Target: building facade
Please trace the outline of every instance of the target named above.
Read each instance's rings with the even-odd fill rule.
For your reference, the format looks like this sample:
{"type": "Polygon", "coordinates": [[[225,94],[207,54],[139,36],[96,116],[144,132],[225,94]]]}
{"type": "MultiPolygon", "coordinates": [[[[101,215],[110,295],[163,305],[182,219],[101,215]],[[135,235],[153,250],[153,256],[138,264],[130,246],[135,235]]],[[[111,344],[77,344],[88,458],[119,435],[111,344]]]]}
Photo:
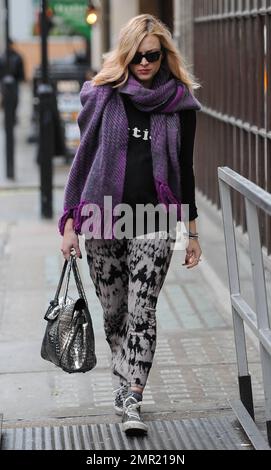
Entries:
{"type": "MultiPolygon", "coordinates": [[[[114,47],[117,41],[120,29],[130,18],[142,13],[149,13],[159,17],[165,22],[172,32],[179,47],[187,60],[188,65],[193,66],[193,59],[192,8],[193,0],[97,0],[93,1],[99,12],[98,21],[92,28],[91,42],[92,46],[92,68],[97,71],[101,66],[103,53],[114,47]]],[[[26,77],[31,80],[34,68],[39,64],[40,48],[40,38],[33,35],[33,26],[35,22],[36,10],[40,3],[36,0],[9,0],[10,34],[18,49],[25,59],[26,77]]],[[[79,37],[62,36],[62,37],[49,36],[49,58],[52,60],[73,54],[84,48],[84,41],[79,37]]],[[[4,48],[5,41],[4,36],[5,27],[0,27],[0,50],[4,48]]],[[[0,0],[0,23],[4,23],[4,0],[0,0]]]]}

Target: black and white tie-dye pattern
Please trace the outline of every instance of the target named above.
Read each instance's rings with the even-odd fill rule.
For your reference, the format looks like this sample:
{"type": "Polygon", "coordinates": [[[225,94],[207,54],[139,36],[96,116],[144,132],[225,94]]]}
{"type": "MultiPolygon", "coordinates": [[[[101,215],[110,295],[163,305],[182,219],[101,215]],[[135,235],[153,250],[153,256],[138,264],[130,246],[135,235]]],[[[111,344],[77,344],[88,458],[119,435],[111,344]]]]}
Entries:
{"type": "Polygon", "coordinates": [[[106,337],[112,353],[112,373],[120,377],[120,383],[127,383],[131,386],[138,386],[145,387],[152,364],[156,346],[156,307],[159,293],[162,287],[169,267],[173,252],[174,240],[169,236],[164,239],[158,237],[151,239],[135,238],[119,240],[90,239],[85,241],[85,245],[91,278],[94,284],[96,292],[104,312],[104,326],[106,337]]]}

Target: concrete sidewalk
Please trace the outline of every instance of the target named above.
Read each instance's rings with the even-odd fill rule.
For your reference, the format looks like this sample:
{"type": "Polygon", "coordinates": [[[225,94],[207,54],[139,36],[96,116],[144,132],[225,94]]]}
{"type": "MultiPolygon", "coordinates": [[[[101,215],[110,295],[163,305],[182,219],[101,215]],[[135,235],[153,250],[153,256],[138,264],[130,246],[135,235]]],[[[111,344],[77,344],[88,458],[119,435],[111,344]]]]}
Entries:
{"type": "MultiPolygon", "coordinates": [[[[25,149],[24,162],[29,158],[28,176],[21,170],[18,182],[11,184],[3,180],[0,190],[0,277],[0,369],[1,411],[4,415],[3,433],[8,432],[13,428],[36,426],[54,426],[65,423],[74,424],[90,423],[96,425],[119,422],[113,411],[112,380],[109,367],[109,349],[103,333],[102,311],[88,274],[86,256],[78,262],[86,289],[95,330],[98,363],[95,369],[87,374],[68,375],[40,358],[40,346],[45,327],[43,316],[48,304],[55,292],[63,261],[60,251],[61,239],[57,230],[57,219],[61,211],[63,195],[63,189],[54,189],[55,220],[51,221],[41,220],[39,214],[38,171],[34,167],[33,156],[20,129],[18,149],[25,149]]],[[[196,194],[199,215],[197,226],[201,236],[202,262],[190,271],[182,266],[185,252],[176,251],[158,302],[157,310],[158,322],[158,342],[154,363],[144,397],[143,412],[149,423],[199,419],[229,416],[234,423],[228,399],[238,397],[237,373],[229,296],[222,220],[220,215],[200,193],[196,194]]],[[[249,336],[248,341],[248,350],[258,422],[264,432],[262,409],[263,401],[261,374],[257,344],[249,336]]],[[[238,249],[242,289],[252,306],[249,257],[241,243],[238,249]]],[[[236,439],[237,448],[251,448],[239,430],[236,439]]],[[[66,177],[68,169],[64,164],[59,173],[59,188],[66,177]]]]}

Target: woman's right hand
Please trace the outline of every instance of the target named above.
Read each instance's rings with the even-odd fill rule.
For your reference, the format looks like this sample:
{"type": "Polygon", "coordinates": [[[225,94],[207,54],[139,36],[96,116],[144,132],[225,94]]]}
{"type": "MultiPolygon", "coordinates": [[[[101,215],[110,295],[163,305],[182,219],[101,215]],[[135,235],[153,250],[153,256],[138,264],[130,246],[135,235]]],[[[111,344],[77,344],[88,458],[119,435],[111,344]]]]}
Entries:
{"type": "Polygon", "coordinates": [[[82,258],[82,255],[80,249],[79,242],[79,238],[77,234],[75,232],[73,228],[73,219],[68,219],[65,226],[63,238],[61,248],[61,250],[65,259],[68,260],[70,256],[72,248],[73,249],[74,249],[77,257],[82,258]]]}

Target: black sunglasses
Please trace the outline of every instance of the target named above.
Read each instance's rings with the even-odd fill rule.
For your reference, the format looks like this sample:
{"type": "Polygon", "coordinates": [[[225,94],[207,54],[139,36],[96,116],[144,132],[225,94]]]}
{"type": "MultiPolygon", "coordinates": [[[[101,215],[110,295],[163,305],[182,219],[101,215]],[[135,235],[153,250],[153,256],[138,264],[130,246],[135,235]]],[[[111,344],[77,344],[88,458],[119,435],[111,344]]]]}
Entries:
{"type": "Polygon", "coordinates": [[[149,52],[143,53],[137,52],[134,57],[130,63],[133,64],[140,64],[143,58],[144,57],[147,61],[147,62],[151,63],[155,62],[159,60],[162,53],[162,50],[158,50],[160,51],[149,52]]]}

